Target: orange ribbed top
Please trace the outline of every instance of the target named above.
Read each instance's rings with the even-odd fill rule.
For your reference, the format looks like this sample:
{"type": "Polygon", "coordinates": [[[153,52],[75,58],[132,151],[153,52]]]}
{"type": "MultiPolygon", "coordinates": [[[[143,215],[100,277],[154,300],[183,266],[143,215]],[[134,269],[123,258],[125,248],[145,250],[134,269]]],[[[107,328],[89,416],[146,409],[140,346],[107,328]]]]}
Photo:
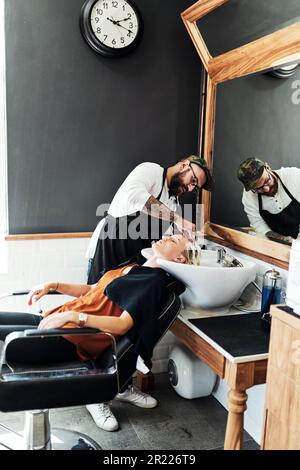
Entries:
{"type": "MultiPolygon", "coordinates": [[[[87,294],[73,300],[69,301],[62,305],[44,313],[44,317],[59,312],[71,311],[82,312],[93,315],[110,316],[118,317],[122,314],[123,310],[113,303],[104,293],[107,285],[115,279],[123,275],[123,271],[131,265],[127,265],[120,268],[106,272],[98,282],[87,294]]],[[[110,338],[104,335],[95,335],[73,335],[65,336],[64,338],[76,345],[79,358],[83,361],[94,359],[100,356],[111,343],[110,338]]],[[[76,324],[69,322],[62,328],[81,328],[76,324]]],[[[114,335],[116,339],[120,336],[114,335]]]]}

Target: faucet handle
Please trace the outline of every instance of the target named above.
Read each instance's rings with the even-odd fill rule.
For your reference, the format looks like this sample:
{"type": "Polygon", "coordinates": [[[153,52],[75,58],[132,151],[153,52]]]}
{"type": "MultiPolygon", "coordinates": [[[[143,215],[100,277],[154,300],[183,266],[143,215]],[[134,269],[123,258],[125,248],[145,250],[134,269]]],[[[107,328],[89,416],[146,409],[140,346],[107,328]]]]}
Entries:
{"type": "Polygon", "coordinates": [[[227,253],[225,249],[222,247],[218,247],[217,250],[217,262],[223,266],[226,267],[243,267],[243,264],[236,258],[232,255],[227,253]]]}
{"type": "Polygon", "coordinates": [[[224,258],[226,254],[226,250],[222,247],[218,247],[216,251],[217,251],[217,262],[220,263],[221,263],[224,258]]]}

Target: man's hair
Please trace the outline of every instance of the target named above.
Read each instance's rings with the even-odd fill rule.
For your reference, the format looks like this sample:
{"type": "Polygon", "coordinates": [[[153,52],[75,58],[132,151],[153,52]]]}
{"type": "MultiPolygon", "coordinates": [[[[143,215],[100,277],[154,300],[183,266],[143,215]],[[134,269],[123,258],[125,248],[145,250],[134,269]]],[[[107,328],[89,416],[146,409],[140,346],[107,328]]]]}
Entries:
{"type": "Polygon", "coordinates": [[[189,156],[184,158],[179,161],[181,162],[187,160],[188,160],[192,163],[198,165],[204,172],[206,177],[206,181],[204,185],[200,188],[208,191],[212,191],[214,188],[214,180],[211,171],[208,167],[205,159],[199,157],[195,155],[191,155],[189,156]]]}
{"type": "Polygon", "coordinates": [[[248,158],[241,163],[238,169],[237,174],[238,179],[242,182],[244,186],[246,191],[249,191],[254,188],[256,183],[261,177],[264,171],[265,166],[265,162],[257,158],[248,158]]]}

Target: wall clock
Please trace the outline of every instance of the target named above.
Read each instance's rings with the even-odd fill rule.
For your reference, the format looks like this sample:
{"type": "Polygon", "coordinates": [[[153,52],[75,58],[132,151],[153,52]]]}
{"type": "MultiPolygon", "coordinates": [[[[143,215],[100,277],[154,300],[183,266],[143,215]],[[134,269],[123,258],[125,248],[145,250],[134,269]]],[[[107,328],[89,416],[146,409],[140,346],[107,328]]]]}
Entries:
{"type": "Polygon", "coordinates": [[[120,57],[133,51],[139,43],[142,37],[143,31],[143,22],[141,14],[132,0],[87,0],[82,7],[80,15],[80,27],[83,37],[91,48],[100,55],[107,57],[120,57]]]}

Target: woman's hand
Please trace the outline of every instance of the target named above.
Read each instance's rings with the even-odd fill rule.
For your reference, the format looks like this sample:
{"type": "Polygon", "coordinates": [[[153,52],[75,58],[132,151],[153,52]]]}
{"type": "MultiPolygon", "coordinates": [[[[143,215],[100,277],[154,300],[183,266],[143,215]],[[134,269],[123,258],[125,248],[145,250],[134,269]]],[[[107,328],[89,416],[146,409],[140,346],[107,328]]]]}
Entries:
{"type": "Polygon", "coordinates": [[[46,284],[41,284],[34,287],[33,288],[29,293],[27,297],[27,301],[28,305],[32,305],[33,303],[38,301],[40,298],[49,293],[50,289],[54,289],[57,284],[55,283],[44,283],[46,284]]]}
{"type": "Polygon", "coordinates": [[[38,327],[38,329],[54,329],[63,327],[66,323],[71,322],[77,323],[76,322],[76,313],[72,311],[67,311],[65,312],[60,312],[51,314],[44,318],[40,323],[38,327]]]}

